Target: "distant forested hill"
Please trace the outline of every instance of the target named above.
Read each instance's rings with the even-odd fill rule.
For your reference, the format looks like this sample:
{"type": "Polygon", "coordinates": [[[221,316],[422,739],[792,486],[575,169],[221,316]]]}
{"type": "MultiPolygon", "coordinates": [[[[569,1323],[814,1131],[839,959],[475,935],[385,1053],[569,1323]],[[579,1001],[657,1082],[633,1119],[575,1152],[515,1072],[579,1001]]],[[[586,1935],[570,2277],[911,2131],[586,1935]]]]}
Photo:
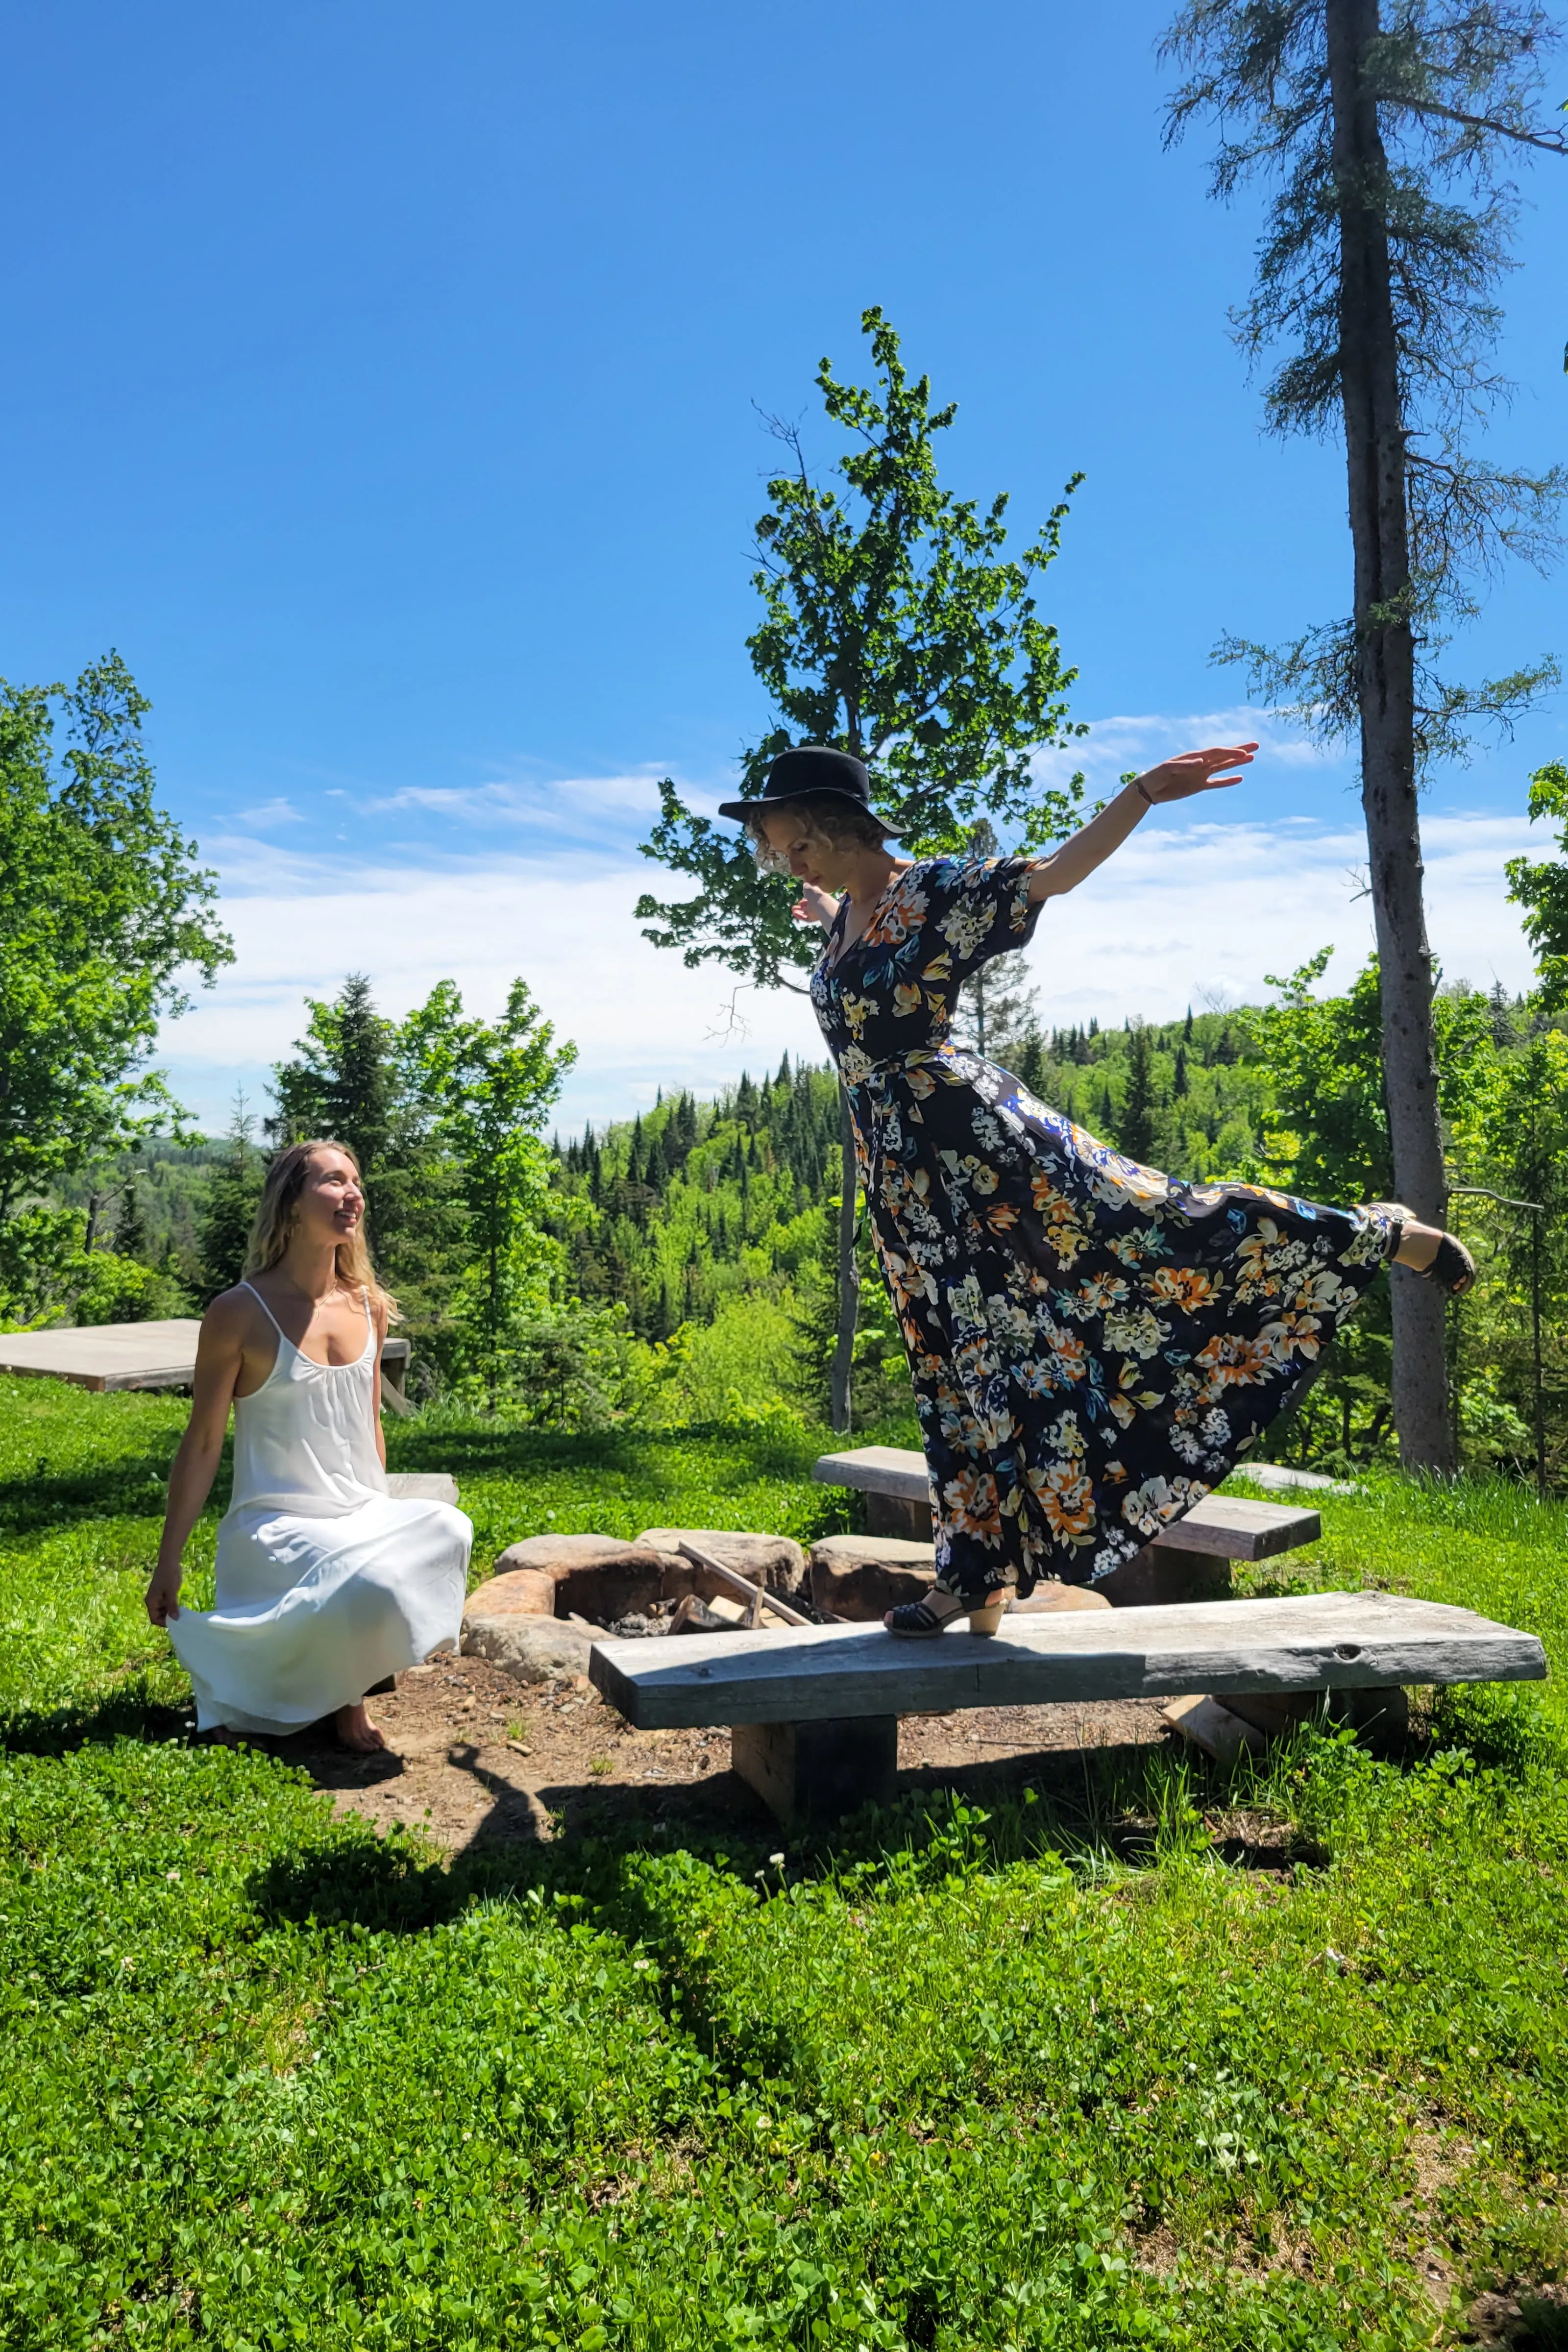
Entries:
{"type": "MultiPolygon", "coordinates": [[[[563,1213],[558,1229],[571,1252],[574,1287],[584,1299],[625,1302],[639,1339],[666,1339],[682,1322],[710,1322],[729,1298],[759,1291],[779,1297],[818,1258],[822,1207],[838,1193],[837,1096],[830,1069],[785,1058],[773,1078],[742,1076],[738,1087],[708,1104],[671,1096],[642,1117],[556,1143],[563,1213]]],[[[1196,1013],[1171,1025],[1024,1033],[988,1049],[1050,1105],[1137,1159],[1190,1176],[1261,1178],[1269,1080],[1239,1013],[1196,1013]]]]}

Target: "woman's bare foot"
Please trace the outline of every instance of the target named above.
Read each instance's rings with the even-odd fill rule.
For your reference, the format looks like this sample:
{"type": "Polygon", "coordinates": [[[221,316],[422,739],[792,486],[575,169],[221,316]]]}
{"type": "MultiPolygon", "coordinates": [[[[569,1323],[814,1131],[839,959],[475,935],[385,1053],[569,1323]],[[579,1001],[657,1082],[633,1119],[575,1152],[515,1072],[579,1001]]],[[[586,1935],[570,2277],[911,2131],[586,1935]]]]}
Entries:
{"type": "Polygon", "coordinates": [[[338,1708],[334,1718],[339,1743],[359,1752],[372,1752],[385,1748],[384,1735],[371,1719],[363,1701],[338,1708]]]}

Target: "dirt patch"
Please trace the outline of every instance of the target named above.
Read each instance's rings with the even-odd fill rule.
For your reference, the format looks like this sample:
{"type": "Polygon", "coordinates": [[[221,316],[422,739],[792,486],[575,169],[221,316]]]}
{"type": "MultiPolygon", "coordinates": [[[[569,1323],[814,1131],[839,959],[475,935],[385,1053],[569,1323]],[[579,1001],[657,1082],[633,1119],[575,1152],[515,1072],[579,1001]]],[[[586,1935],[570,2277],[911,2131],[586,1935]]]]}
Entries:
{"type": "Polygon", "coordinates": [[[1553,2352],[1568,2342],[1568,2287],[1558,2282],[1486,2294],[1475,2299],[1467,2312],[1466,2343],[1484,2347],[1510,2347],[1511,2352],[1553,2352]]]}
{"type": "MultiPolygon", "coordinates": [[[[325,1725],[268,1745],[282,1759],[307,1769],[341,1808],[360,1811],[383,1830],[396,1822],[422,1827],[449,1851],[538,1839],[609,1821],[655,1818],[762,1834],[773,1821],[753,1792],[731,1771],[728,1730],[635,1731],[581,1677],[555,1684],[522,1685],[484,1659],[441,1659],[398,1676],[396,1689],[368,1703],[387,1740],[387,1750],[362,1758],[340,1748],[325,1725]]],[[[1156,1701],[984,1710],[905,1718],[900,1734],[900,1789],[954,1786],[982,1797],[1041,1776],[1041,1767],[1076,1768],[1080,1749],[1145,1748],[1168,1738],[1156,1701]]]]}

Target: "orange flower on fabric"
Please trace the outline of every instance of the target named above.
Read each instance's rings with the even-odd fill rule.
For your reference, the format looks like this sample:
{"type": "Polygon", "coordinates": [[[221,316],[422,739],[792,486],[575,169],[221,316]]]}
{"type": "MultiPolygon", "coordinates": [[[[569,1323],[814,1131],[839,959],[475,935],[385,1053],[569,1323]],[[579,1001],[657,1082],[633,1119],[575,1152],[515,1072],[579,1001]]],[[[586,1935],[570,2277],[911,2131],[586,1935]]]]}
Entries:
{"type": "Polygon", "coordinates": [[[1211,1274],[1201,1268],[1163,1265],[1157,1270],[1146,1286],[1153,1297],[1163,1304],[1168,1304],[1188,1314],[1197,1313],[1212,1304],[1216,1296],[1216,1286],[1211,1274]]]}

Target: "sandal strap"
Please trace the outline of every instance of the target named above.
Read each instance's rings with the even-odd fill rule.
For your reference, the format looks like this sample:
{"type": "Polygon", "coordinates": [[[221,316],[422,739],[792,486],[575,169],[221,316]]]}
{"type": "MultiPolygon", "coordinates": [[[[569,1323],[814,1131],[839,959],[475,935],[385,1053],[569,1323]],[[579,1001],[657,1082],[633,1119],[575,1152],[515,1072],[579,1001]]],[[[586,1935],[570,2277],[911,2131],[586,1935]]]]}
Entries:
{"type": "MultiPolygon", "coordinates": [[[[888,1612],[889,1630],[907,1634],[933,1635],[940,1633],[959,1616],[964,1613],[965,1604],[961,1601],[947,1611],[938,1612],[927,1597],[919,1601],[897,1605],[888,1612]]],[[[952,1595],[942,1591],[942,1599],[953,1599],[952,1595]]]]}

